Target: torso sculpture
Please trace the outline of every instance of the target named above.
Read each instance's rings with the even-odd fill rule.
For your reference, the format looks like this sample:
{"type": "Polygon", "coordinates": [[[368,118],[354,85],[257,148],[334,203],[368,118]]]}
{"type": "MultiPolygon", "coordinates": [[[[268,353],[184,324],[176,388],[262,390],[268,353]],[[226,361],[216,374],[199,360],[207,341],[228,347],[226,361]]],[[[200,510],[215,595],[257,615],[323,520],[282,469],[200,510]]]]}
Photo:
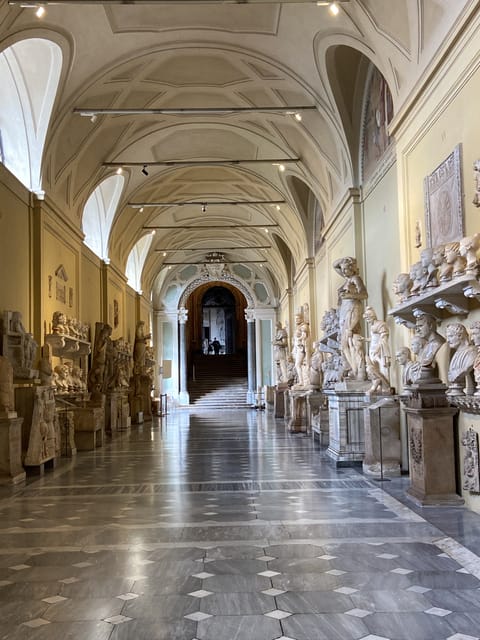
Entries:
{"type": "Polygon", "coordinates": [[[295,320],[296,325],[293,340],[293,347],[292,354],[294,359],[297,382],[296,386],[303,387],[308,386],[309,350],[309,346],[310,330],[309,325],[305,318],[303,311],[298,311],[295,320]]]}
{"type": "Polygon", "coordinates": [[[369,347],[367,365],[367,373],[369,378],[372,382],[372,391],[381,391],[388,392],[390,389],[390,373],[391,355],[389,343],[389,330],[386,321],[378,320],[374,308],[367,306],[365,310],[364,316],[370,328],[369,347]]]}
{"type": "Polygon", "coordinates": [[[350,370],[349,377],[358,380],[365,380],[365,370],[362,364],[363,352],[360,342],[355,339],[355,335],[360,336],[360,321],[362,316],[363,302],[367,297],[367,292],[363,281],[359,275],[356,259],[351,257],[346,257],[335,261],[333,266],[336,272],[346,279],[338,291],[338,309],[341,353],[350,370]]]}
{"type": "Polygon", "coordinates": [[[273,355],[277,370],[277,381],[281,383],[286,383],[288,379],[287,366],[287,360],[288,338],[287,332],[285,328],[283,328],[281,322],[277,322],[276,327],[276,331],[274,339],[272,342],[273,348],[273,355]]]}

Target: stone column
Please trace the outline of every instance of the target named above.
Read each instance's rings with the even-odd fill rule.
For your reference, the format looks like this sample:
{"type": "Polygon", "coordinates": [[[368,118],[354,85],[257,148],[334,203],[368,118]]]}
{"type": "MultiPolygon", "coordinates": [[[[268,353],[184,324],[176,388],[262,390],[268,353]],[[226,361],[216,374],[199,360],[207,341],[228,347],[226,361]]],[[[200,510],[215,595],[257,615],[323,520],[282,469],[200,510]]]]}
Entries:
{"type": "Polygon", "coordinates": [[[179,400],[181,405],[189,405],[189,396],[187,386],[187,356],[186,333],[186,324],[188,316],[188,311],[183,307],[181,307],[178,312],[179,332],[179,380],[180,384],[179,393],[179,400]]]}
{"type": "Polygon", "coordinates": [[[255,328],[255,320],[254,311],[251,309],[245,309],[245,316],[247,323],[247,342],[248,364],[248,380],[247,403],[254,405],[255,403],[256,375],[256,360],[255,356],[256,352],[255,328]]]}

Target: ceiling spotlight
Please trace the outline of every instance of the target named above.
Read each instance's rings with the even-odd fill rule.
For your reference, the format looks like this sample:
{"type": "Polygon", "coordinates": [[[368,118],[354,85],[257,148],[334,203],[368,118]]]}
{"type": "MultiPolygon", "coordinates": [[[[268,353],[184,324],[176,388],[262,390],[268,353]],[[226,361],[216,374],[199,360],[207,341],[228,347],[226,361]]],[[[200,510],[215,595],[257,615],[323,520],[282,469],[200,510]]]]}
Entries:
{"type": "Polygon", "coordinates": [[[97,121],[98,117],[96,114],[93,114],[90,119],[91,122],[94,123],[97,121]]]}
{"type": "Polygon", "coordinates": [[[329,10],[331,14],[335,16],[338,15],[338,14],[340,10],[338,5],[336,2],[332,2],[329,7],[329,10]]]}
{"type": "Polygon", "coordinates": [[[37,9],[35,13],[35,14],[37,18],[41,18],[46,14],[46,10],[44,6],[40,5],[37,9]]]}
{"type": "Polygon", "coordinates": [[[296,114],[295,112],[294,118],[299,122],[303,121],[302,120],[302,116],[298,111],[296,114]]]}
{"type": "Polygon", "coordinates": [[[152,230],[151,233],[152,237],[153,236],[156,234],[156,230],[152,230]]]}
{"type": "Polygon", "coordinates": [[[285,165],[283,164],[279,164],[279,170],[280,172],[284,172],[285,170],[285,165]]]}
{"type": "Polygon", "coordinates": [[[279,211],[280,211],[281,207],[278,205],[276,205],[276,210],[279,211]]]}
{"type": "Polygon", "coordinates": [[[144,209],[144,207],[140,207],[139,212],[139,213],[143,213],[144,209]]]}
{"type": "Polygon", "coordinates": [[[201,211],[202,209],[202,213],[205,213],[207,208],[206,205],[207,204],[202,204],[201,211]]]}
{"type": "Polygon", "coordinates": [[[267,233],[268,235],[269,231],[267,228],[266,228],[264,229],[265,233],[267,233]]]}
{"type": "Polygon", "coordinates": [[[167,252],[163,252],[163,257],[166,257],[167,256],[167,252]]]}
{"type": "Polygon", "coordinates": [[[117,171],[116,169],[116,174],[118,175],[122,175],[123,172],[123,168],[122,167],[118,167],[117,171]]]}
{"type": "Polygon", "coordinates": [[[144,176],[148,176],[149,174],[147,170],[147,165],[145,165],[147,164],[143,165],[142,173],[144,176]]]}

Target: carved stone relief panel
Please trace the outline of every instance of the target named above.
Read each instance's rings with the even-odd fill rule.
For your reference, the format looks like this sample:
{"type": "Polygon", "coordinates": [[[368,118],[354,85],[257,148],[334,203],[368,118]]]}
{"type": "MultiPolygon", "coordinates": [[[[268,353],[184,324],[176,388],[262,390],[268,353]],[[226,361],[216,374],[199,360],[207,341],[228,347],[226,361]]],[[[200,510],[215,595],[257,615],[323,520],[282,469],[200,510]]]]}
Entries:
{"type": "Polygon", "coordinates": [[[480,493],[480,479],[479,456],[479,451],[478,434],[471,428],[463,433],[462,438],[462,444],[464,447],[463,483],[463,489],[476,493],[480,493]]]}

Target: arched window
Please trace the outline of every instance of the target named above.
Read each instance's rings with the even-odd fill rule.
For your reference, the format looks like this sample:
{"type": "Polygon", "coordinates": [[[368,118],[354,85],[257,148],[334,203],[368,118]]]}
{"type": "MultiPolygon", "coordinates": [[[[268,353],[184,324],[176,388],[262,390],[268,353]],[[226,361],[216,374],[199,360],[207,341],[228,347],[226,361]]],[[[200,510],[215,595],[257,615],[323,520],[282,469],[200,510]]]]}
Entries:
{"type": "Polygon", "coordinates": [[[128,279],[128,284],[138,292],[141,292],[141,280],[143,268],[153,239],[153,234],[147,234],[140,239],[134,246],[131,251],[128,258],[126,268],[126,275],[128,279]]]}
{"type": "Polygon", "coordinates": [[[109,236],[116,209],[120,198],[124,183],[124,178],[120,175],[114,175],[104,180],[94,191],[90,196],[85,205],[82,218],[82,225],[85,236],[84,242],[96,255],[108,263],[108,248],[109,236]]]}
{"type": "Polygon", "coordinates": [[[59,81],[62,65],[62,53],[60,47],[52,41],[40,38],[30,38],[15,43],[0,53],[0,161],[30,190],[37,193],[42,192],[41,171],[43,148],[59,81]]]}

